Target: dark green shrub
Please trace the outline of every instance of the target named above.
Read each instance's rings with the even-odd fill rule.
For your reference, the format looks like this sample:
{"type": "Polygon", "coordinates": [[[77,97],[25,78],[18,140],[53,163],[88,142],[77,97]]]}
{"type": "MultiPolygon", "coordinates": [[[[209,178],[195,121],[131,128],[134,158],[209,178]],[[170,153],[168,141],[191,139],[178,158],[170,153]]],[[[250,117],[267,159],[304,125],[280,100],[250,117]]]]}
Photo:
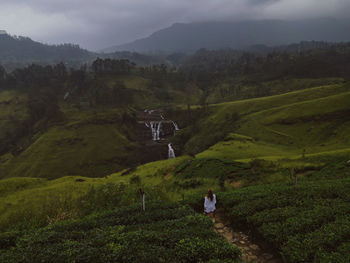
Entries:
{"type": "MultiPolygon", "coordinates": [[[[4,234],[3,239],[7,245],[0,249],[0,262],[112,262],[204,262],[212,259],[221,260],[215,262],[238,262],[240,254],[239,249],[227,242],[212,230],[213,225],[210,219],[196,213],[189,207],[178,204],[162,202],[149,202],[144,213],[140,208],[139,204],[106,211],[97,212],[78,220],[63,221],[19,235],[11,244],[12,248],[8,245],[4,234]]],[[[14,236],[10,234],[8,238],[14,236]]]]}
{"type": "MultiPolygon", "coordinates": [[[[340,255],[341,251],[348,251],[348,238],[350,234],[350,208],[349,204],[350,196],[350,179],[326,180],[304,182],[294,189],[285,184],[262,185],[249,187],[233,191],[217,194],[220,201],[220,207],[224,209],[233,225],[247,227],[258,233],[268,241],[277,249],[281,251],[287,262],[347,262],[340,255]]],[[[200,195],[186,201],[192,206],[197,207],[201,206],[200,195]]]]}
{"type": "Polygon", "coordinates": [[[175,249],[178,260],[178,262],[203,262],[208,261],[212,259],[222,259],[235,258],[237,259],[242,255],[239,249],[223,239],[218,239],[212,240],[196,238],[187,238],[185,239],[181,239],[177,244],[175,249]]]}

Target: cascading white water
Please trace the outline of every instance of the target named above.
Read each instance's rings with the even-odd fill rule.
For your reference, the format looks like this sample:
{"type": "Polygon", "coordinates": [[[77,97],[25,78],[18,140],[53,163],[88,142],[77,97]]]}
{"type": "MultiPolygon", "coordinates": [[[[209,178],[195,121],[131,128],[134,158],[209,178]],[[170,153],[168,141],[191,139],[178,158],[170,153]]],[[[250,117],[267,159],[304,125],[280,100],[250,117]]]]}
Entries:
{"type": "Polygon", "coordinates": [[[71,92],[66,92],[63,99],[65,100],[69,97],[70,93],[71,92]]]}
{"type": "Polygon", "coordinates": [[[171,144],[169,142],[168,147],[168,159],[175,158],[176,157],[175,154],[174,149],[173,149],[171,144]]]}
{"type": "Polygon", "coordinates": [[[157,140],[160,140],[160,134],[162,122],[159,122],[157,126],[156,135],[157,140]]]}
{"type": "Polygon", "coordinates": [[[178,132],[179,128],[176,122],[172,121],[173,125],[175,129],[176,132],[177,130],[178,132]]]}
{"type": "MultiPolygon", "coordinates": [[[[179,127],[176,122],[175,122],[171,120],[167,120],[159,111],[147,109],[143,111],[146,113],[155,115],[154,113],[156,112],[158,116],[159,116],[158,118],[154,116],[156,120],[152,121],[146,121],[144,122],[145,126],[151,130],[152,136],[152,140],[155,141],[159,141],[160,139],[160,135],[162,131],[162,124],[163,126],[165,122],[165,128],[164,126],[165,136],[169,135],[169,124],[172,124],[173,128],[174,129],[171,129],[174,133],[179,130],[180,130],[179,127]],[[163,121],[158,121],[159,117],[163,121]]],[[[175,158],[177,158],[176,157],[174,149],[170,143],[168,145],[168,159],[175,158]]],[[[168,141],[165,137],[164,142],[168,141]]]]}
{"type": "Polygon", "coordinates": [[[155,122],[151,121],[153,122],[145,123],[146,127],[150,128],[152,133],[152,140],[155,141],[160,140],[160,136],[161,128],[162,123],[160,122],[155,122]]]}
{"type": "Polygon", "coordinates": [[[144,111],[145,113],[152,114],[154,111],[155,113],[155,110],[151,110],[145,109],[144,111]]]}

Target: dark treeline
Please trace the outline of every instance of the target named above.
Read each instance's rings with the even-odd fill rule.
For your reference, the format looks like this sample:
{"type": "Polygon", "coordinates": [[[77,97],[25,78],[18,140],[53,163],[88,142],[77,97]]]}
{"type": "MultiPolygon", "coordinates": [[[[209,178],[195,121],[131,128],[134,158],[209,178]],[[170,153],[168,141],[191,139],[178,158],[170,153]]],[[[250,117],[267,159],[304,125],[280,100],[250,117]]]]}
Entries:
{"type": "Polygon", "coordinates": [[[243,75],[259,81],[263,80],[275,79],[283,77],[306,77],[310,78],[329,77],[345,77],[349,75],[350,53],[350,43],[338,44],[331,44],[315,42],[313,50],[307,43],[302,43],[298,45],[291,45],[287,47],[275,48],[271,52],[264,54],[260,54],[256,52],[245,52],[230,50],[232,49],[213,51],[202,49],[192,56],[182,65],[181,70],[193,75],[210,74],[215,78],[222,78],[234,75],[243,75]]]}
{"type": "MultiPolygon", "coordinates": [[[[305,48],[290,47],[289,51],[280,51],[276,50],[267,54],[261,54],[238,51],[228,49],[215,51],[201,50],[186,59],[184,63],[178,68],[170,68],[165,64],[157,64],[149,66],[138,66],[132,61],[125,59],[98,58],[89,65],[84,65],[77,69],[69,68],[63,63],[45,66],[33,64],[24,68],[16,69],[7,73],[4,67],[0,67],[0,88],[10,89],[15,88],[35,93],[41,90],[49,91],[66,99],[82,96],[93,93],[98,96],[99,90],[103,89],[105,85],[103,78],[107,76],[114,77],[121,75],[137,75],[150,80],[149,89],[158,90],[166,89],[171,85],[173,89],[184,91],[188,90],[188,86],[193,86],[205,92],[210,92],[219,83],[234,78],[241,78],[244,84],[253,84],[280,79],[297,78],[329,78],[333,77],[347,79],[350,74],[350,44],[321,44],[317,42],[313,45],[320,46],[320,48],[311,49],[306,43],[299,44],[305,48]],[[290,50],[300,50],[294,53],[290,50]]],[[[119,82],[118,87],[123,85],[119,82]]]]}
{"type": "MultiPolygon", "coordinates": [[[[34,97],[39,94],[48,93],[60,100],[63,99],[74,104],[84,98],[91,107],[101,105],[125,106],[132,103],[132,90],[128,90],[123,83],[117,80],[112,88],[106,84],[105,77],[114,77],[128,75],[140,76],[148,80],[148,89],[156,94],[159,100],[171,101],[168,92],[169,87],[187,95],[195,89],[200,90],[202,95],[201,102],[205,103],[206,98],[214,91],[218,84],[234,79],[240,79],[239,85],[256,85],[263,89],[262,82],[292,78],[342,78],[347,79],[350,74],[350,43],[332,45],[316,43],[321,48],[311,49],[304,43],[305,51],[291,52],[276,50],[265,55],[231,50],[222,50],[216,51],[200,50],[192,56],[188,57],[180,68],[170,68],[165,64],[146,66],[139,66],[127,59],[96,59],[90,66],[84,65],[78,69],[68,68],[62,63],[44,66],[33,64],[24,68],[15,69],[11,72],[6,72],[5,68],[0,67],[0,88],[23,90],[34,97]]],[[[252,96],[261,96],[272,95],[270,91],[260,91],[252,96]]]]}
{"type": "Polygon", "coordinates": [[[236,95],[240,92],[242,86],[255,86],[257,91],[246,97],[243,93],[239,98],[257,97],[271,95],[275,94],[268,87],[261,85],[264,82],[284,79],[297,78],[342,78],[348,81],[350,74],[350,43],[332,44],[320,42],[303,42],[299,44],[276,48],[271,53],[257,52],[245,52],[228,49],[214,51],[202,49],[192,56],[188,58],[184,64],[180,67],[179,71],[196,84],[208,94],[213,91],[212,88],[229,79],[237,79],[239,83],[231,87],[236,95]]]}

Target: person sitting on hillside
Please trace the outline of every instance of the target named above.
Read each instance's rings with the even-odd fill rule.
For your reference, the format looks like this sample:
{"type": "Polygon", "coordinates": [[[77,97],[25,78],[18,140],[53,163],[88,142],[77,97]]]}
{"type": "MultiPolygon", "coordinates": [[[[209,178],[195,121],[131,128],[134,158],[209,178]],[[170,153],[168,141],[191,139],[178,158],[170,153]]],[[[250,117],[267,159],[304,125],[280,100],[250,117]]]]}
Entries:
{"type": "Polygon", "coordinates": [[[215,213],[214,215],[216,208],[216,195],[214,194],[213,193],[211,189],[208,189],[207,195],[205,196],[204,207],[204,212],[209,215],[213,222],[215,222],[215,213]]]}

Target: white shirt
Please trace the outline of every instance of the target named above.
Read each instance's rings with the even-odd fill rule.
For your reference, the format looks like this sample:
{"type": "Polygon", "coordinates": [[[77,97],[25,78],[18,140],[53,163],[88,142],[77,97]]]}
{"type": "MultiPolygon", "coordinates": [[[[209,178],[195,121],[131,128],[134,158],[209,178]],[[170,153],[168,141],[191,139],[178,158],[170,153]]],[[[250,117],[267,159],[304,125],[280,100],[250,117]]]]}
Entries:
{"type": "Polygon", "coordinates": [[[204,211],[207,213],[214,212],[216,209],[215,205],[216,203],[216,196],[217,195],[213,194],[213,198],[212,202],[207,196],[205,196],[204,207],[204,211]]]}

